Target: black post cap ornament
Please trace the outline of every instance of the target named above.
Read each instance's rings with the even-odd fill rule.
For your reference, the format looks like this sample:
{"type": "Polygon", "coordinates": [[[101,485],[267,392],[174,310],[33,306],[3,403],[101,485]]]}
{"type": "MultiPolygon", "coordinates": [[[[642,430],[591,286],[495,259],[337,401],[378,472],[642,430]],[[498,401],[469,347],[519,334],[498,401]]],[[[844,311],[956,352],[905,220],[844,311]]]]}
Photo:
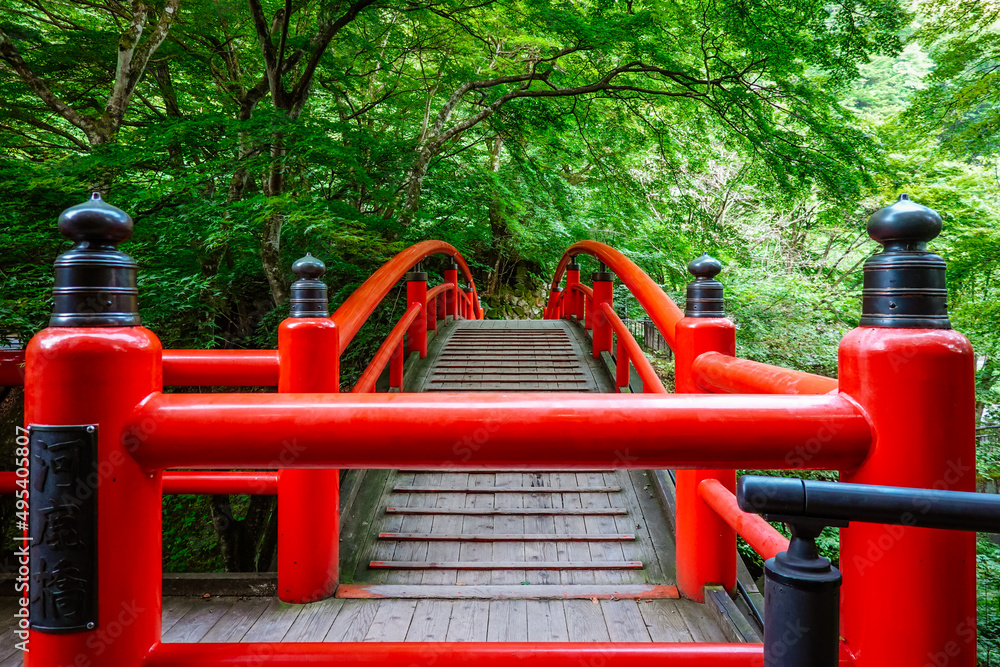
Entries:
{"type": "Polygon", "coordinates": [[[55,282],[53,311],[48,325],[54,327],[95,327],[139,326],[141,322],[138,311],[136,278],[137,266],[133,259],[116,248],[119,243],[128,239],[133,231],[133,220],[126,212],[103,201],[100,193],[94,192],[90,200],[65,210],[59,217],[58,226],[60,233],[76,243],[72,248],[58,257],[54,264],[55,282]]]}
{"type": "Polygon", "coordinates": [[[685,307],[685,316],[705,318],[716,317],[724,317],[724,300],[722,283],[714,278],[722,271],[722,265],[720,261],[712,257],[708,253],[704,254],[690,262],[687,267],[688,271],[696,279],[687,285],[685,307]]]}
{"type": "Polygon", "coordinates": [[[867,227],[869,235],[883,246],[883,250],[865,261],[861,326],[893,328],[924,328],[951,329],[947,311],[946,264],[941,257],[927,250],[926,243],[938,235],[942,228],[941,216],[934,210],[911,201],[907,194],[902,194],[897,202],[876,212],[869,220],[867,227]]]}
{"type": "Polygon", "coordinates": [[[324,275],[326,268],[324,263],[307,252],[305,256],[293,263],[292,270],[298,279],[291,285],[290,310],[289,316],[295,318],[318,317],[329,317],[328,309],[327,286],[319,279],[324,275]]]}

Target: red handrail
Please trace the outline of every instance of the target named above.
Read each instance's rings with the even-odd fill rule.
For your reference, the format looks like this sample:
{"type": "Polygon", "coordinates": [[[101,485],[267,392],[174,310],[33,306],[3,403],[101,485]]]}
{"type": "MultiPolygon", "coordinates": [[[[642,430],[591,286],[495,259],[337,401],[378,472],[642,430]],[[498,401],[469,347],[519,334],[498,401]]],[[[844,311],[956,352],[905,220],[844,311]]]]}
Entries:
{"type": "MultiPolygon", "coordinates": [[[[275,495],[277,490],[278,471],[272,471],[163,471],[163,494],[226,494],[275,495]]],[[[0,471],[0,494],[14,493],[19,489],[18,480],[22,478],[27,485],[27,477],[19,477],[15,471],[0,471]]]]}
{"type": "Polygon", "coordinates": [[[594,241],[581,241],[572,245],[566,252],[557,266],[551,286],[553,290],[559,286],[566,266],[573,257],[582,254],[592,255],[609,267],[630,290],[672,349],[675,345],[675,329],[677,324],[684,316],[683,312],[642,269],[620,252],[605,244],[594,241]]]}
{"type": "Polygon", "coordinates": [[[0,351],[0,386],[23,386],[24,378],[24,371],[25,353],[23,349],[20,350],[4,350],[0,351]]]}
{"type": "Polygon", "coordinates": [[[455,283],[443,283],[441,284],[429,289],[427,293],[427,303],[429,304],[436,298],[448,290],[456,287],[455,283]]]}
{"type": "Polygon", "coordinates": [[[608,320],[625,349],[627,358],[618,362],[628,363],[628,359],[631,359],[642,381],[645,393],[667,393],[666,389],[655,372],[642,350],[624,323],[610,305],[606,303],[600,303],[600,310],[608,320]]]}
{"type": "Polygon", "coordinates": [[[236,494],[259,495],[277,495],[278,471],[242,471],[238,472],[226,471],[164,471],[163,476],[163,494],[236,494]]]}
{"type": "Polygon", "coordinates": [[[594,299],[593,289],[581,283],[578,283],[572,286],[572,288],[577,291],[579,291],[591,299],[594,299]]]}
{"type": "Polygon", "coordinates": [[[738,506],[736,496],[727,489],[722,483],[715,479],[705,479],[698,486],[698,492],[701,498],[765,560],[766,560],[789,548],[789,539],[784,536],[759,515],[743,512],[738,506]]]}
{"type": "Polygon", "coordinates": [[[289,429],[294,429],[297,455],[282,467],[394,468],[447,467],[452,462],[475,468],[536,467],[540,469],[573,469],[606,466],[627,468],[768,469],[853,469],[871,454],[872,428],[864,412],[848,398],[834,395],[812,396],[544,393],[481,393],[334,394],[266,393],[242,394],[152,394],[133,409],[123,427],[123,441],[135,447],[132,456],[146,469],[265,469],[286,452],[289,429]],[[456,453],[454,444],[483,427],[490,435],[473,451],[456,453]],[[794,452],[822,429],[829,435],[816,453],[798,457],[794,452]],[[149,433],[142,426],[157,424],[149,433]]]}
{"type": "Polygon", "coordinates": [[[414,304],[403,315],[380,347],[367,367],[351,391],[351,393],[365,393],[373,391],[375,385],[384,368],[396,350],[402,343],[404,334],[410,325],[423,311],[424,304],[414,304]]]}
{"type": "Polygon", "coordinates": [[[163,350],[163,380],[165,386],[230,386],[235,387],[278,386],[279,366],[278,352],[274,350],[242,350],[180,349],[182,350],[163,350]]]}
{"type": "MultiPolygon", "coordinates": [[[[454,257],[470,285],[474,285],[470,270],[464,259],[452,245],[441,241],[432,240],[418,243],[400,252],[381,267],[356,289],[331,316],[339,326],[341,350],[345,350],[360,328],[382,300],[415,264],[434,254],[444,254],[454,257]]],[[[481,317],[481,311],[476,307],[477,318],[481,317]]]]}
{"type": "Polygon", "coordinates": [[[838,390],[838,381],[827,377],[734,357],[716,352],[705,352],[695,359],[691,367],[697,384],[707,391],[718,393],[820,394],[838,390]]]}

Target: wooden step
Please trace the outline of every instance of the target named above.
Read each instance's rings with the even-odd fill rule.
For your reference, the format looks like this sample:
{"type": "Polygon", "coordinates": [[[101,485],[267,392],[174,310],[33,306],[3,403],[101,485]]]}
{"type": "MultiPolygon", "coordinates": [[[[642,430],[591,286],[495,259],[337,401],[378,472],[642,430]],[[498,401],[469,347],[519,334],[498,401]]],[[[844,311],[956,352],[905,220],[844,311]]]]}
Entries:
{"type": "Polygon", "coordinates": [[[400,599],[475,599],[498,600],[588,599],[677,599],[679,595],[675,585],[620,584],[614,585],[516,585],[445,585],[341,584],[336,591],[336,598],[361,599],[395,598],[400,599]]]}
{"type": "Polygon", "coordinates": [[[406,472],[427,474],[448,473],[471,473],[482,474],[505,473],[544,474],[569,473],[611,473],[616,472],[612,469],[596,469],[590,468],[568,469],[551,469],[537,468],[527,469],[519,468],[505,469],[457,468],[452,468],[425,469],[404,469],[406,472]]]}
{"type": "Polygon", "coordinates": [[[462,515],[579,515],[586,516],[609,515],[627,515],[627,510],[623,508],[589,508],[585,509],[575,508],[431,508],[409,507],[390,507],[385,508],[387,514],[462,515]]]}
{"type": "Polygon", "coordinates": [[[599,534],[454,534],[381,532],[378,539],[394,540],[487,542],[500,541],[635,541],[635,535],[619,533],[599,534]]]}
{"type": "MultiPolygon", "coordinates": [[[[466,377],[462,379],[454,378],[432,379],[431,382],[436,383],[451,383],[456,384],[479,383],[503,383],[507,384],[512,383],[523,384],[536,383],[586,383],[587,379],[565,379],[542,377],[533,379],[473,378],[466,377]]],[[[498,374],[489,374],[470,371],[467,375],[500,375],[498,374]]]]}
{"type": "Polygon", "coordinates": [[[460,488],[454,487],[419,486],[401,486],[393,488],[395,493],[469,493],[474,494],[499,493],[609,493],[622,491],[620,486],[600,486],[590,487],[584,486],[550,487],[464,487],[460,488]]]}
{"type": "Polygon", "coordinates": [[[370,561],[370,568],[420,570],[428,569],[471,570],[565,570],[590,569],[595,570],[618,569],[642,569],[642,563],[638,561],[482,561],[451,561],[447,562],[421,561],[370,561]]]}

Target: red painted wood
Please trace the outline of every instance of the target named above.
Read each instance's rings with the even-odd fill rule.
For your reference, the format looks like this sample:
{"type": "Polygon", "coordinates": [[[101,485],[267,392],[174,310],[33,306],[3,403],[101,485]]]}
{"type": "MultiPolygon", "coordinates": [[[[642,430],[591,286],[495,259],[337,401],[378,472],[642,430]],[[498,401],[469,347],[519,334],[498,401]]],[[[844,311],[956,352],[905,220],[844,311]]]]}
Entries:
{"type": "Polygon", "coordinates": [[[495,470],[524,466],[587,468],[606,466],[641,469],[703,467],[773,469],[852,469],[867,457],[872,444],[871,425],[854,402],[840,396],[692,395],[553,393],[449,393],[435,394],[220,394],[153,394],[136,406],[124,426],[126,436],[137,441],[130,454],[145,468],[266,468],[281,457],[292,459],[283,467],[446,468],[455,464],[495,470]],[[805,462],[788,455],[820,433],[829,435],[821,448],[805,462]],[[485,441],[459,459],[454,445],[488,428],[485,441]],[[295,456],[287,456],[290,428],[294,429],[295,456]],[[157,424],[147,434],[144,424],[157,424]]]}
{"type": "Polygon", "coordinates": [[[443,508],[396,507],[389,506],[385,510],[387,514],[468,515],[580,515],[584,516],[599,515],[624,515],[628,512],[623,508],[593,508],[587,509],[567,508],[443,508]]]}
{"type": "Polygon", "coordinates": [[[593,643],[423,642],[397,643],[383,642],[309,643],[249,643],[157,643],[142,663],[143,667],[223,667],[265,664],[269,667],[303,667],[311,665],[336,665],[340,667],[357,667],[379,665],[427,665],[431,658],[435,667],[511,667],[515,655],[518,667],[579,667],[584,664],[604,667],[760,667],[764,664],[762,644],[697,643],[593,643]]]}
{"type": "Polygon", "coordinates": [[[449,487],[427,486],[401,486],[393,488],[395,493],[473,493],[477,494],[514,493],[608,493],[621,491],[621,486],[613,486],[589,487],[585,486],[567,487],[545,487],[541,486],[537,487],[532,486],[526,487],[449,487]]]}
{"type": "Polygon", "coordinates": [[[466,561],[444,562],[420,561],[370,561],[369,567],[377,569],[400,569],[413,570],[436,569],[475,570],[571,570],[582,569],[595,570],[618,569],[642,569],[643,565],[640,561],[506,561],[466,561]]]}
{"type": "Polygon", "coordinates": [[[630,600],[676,599],[680,596],[675,585],[625,584],[594,585],[590,584],[558,585],[535,584],[529,585],[443,585],[343,584],[338,589],[335,597],[349,599],[482,599],[487,600],[596,599],[630,600]]]}
{"type": "Polygon", "coordinates": [[[765,560],[769,559],[788,549],[789,539],[781,534],[769,523],[757,514],[747,513],[739,509],[735,495],[716,479],[705,479],[698,485],[698,493],[713,510],[728,524],[765,560]]]}
{"type": "Polygon", "coordinates": [[[378,538],[389,540],[422,541],[460,541],[483,542],[510,541],[633,541],[636,537],[632,534],[486,534],[447,534],[425,533],[380,533],[378,538]]]}

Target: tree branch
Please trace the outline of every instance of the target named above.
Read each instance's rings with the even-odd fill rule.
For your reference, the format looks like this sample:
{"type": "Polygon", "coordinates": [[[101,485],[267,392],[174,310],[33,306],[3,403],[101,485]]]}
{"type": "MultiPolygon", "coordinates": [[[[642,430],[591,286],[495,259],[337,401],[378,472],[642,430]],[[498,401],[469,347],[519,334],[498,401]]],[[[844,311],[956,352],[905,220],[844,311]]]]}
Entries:
{"type": "Polygon", "coordinates": [[[33,92],[51,109],[73,125],[83,131],[92,143],[96,143],[99,135],[94,119],[78,113],[53,93],[45,83],[29,68],[12,42],[4,31],[0,28],[0,56],[18,75],[33,92]]]}

